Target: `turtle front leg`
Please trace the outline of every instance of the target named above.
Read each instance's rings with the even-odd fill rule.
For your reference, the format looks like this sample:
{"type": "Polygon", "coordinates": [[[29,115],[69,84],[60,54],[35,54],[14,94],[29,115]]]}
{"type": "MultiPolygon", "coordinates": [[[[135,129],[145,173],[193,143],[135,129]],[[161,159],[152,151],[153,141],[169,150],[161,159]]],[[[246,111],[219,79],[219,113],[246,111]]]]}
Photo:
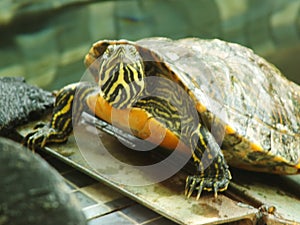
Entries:
{"type": "Polygon", "coordinates": [[[199,199],[201,194],[202,190],[213,191],[216,198],[218,191],[222,191],[226,190],[231,179],[231,175],[228,166],[226,162],[219,146],[212,135],[206,127],[200,124],[196,130],[192,135],[191,144],[194,150],[193,153],[193,157],[197,170],[197,174],[187,177],[186,182],[185,193],[188,198],[191,196],[194,191],[197,191],[197,199],[199,199]]]}
{"type": "Polygon", "coordinates": [[[57,94],[51,119],[50,123],[38,124],[34,129],[34,130],[26,135],[23,141],[23,144],[33,150],[39,149],[44,147],[47,143],[61,143],[66,142],[73,129],[73,124],[76,124],[78,121],[82,112],[86,109],[88,109],[86,102],[86,98],[91,92],[97,91],[95,87],[88,83],[76,83],[67,86],[61,89],[57,94]]]}

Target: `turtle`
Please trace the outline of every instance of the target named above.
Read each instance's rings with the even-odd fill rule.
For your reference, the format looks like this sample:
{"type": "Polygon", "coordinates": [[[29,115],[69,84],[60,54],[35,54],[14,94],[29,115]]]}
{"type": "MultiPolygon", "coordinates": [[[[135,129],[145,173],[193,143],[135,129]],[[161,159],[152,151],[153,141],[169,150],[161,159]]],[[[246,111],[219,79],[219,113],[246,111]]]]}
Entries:
{"type": "Polygon", "coordinates": [[[133,133],[136,137],[149,140],[168,149],[180,148],[184,151],[189,150],[195,165],[195,172],[186,177],[185,195],[189,198],[194,192],[198,200],[203,190],[212,191],[217,198],[218,192],[225,191],[232,178],[228,165],[242,169],[279,174],[297,174],[300,170],[300,87],[283,76],[279,69],[256,54],[250,49],[235,43],[226,42],[219,39],[204,40],[199,38],[187,38],[176,40],[160,37],[152,37],[136,41],[120,40],[101,40],[93,44],[86,56],[84,62],[97,85],[82,82],[71,84],[61,89],[57,95],[51,121],[27,134],[23,142],[31,148],[40,148],[51,142],[65,142],[72,131],[72,122],[77,123],[83,110],[87,110],[107,122],[133,133]],[[113,122],[111,116],[113,111],[116,115],[113,122]]]}

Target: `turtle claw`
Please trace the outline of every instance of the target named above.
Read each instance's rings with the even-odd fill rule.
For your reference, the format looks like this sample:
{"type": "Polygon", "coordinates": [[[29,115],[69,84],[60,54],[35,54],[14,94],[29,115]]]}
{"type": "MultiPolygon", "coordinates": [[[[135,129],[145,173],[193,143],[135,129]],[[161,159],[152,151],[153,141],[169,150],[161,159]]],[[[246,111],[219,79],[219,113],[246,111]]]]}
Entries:
{"type": "Polygon", "coordinates": [[[200,197],[203,190],[212,191],[214,191],[214,196],[216,199],[219,191],[223,191],[227,189],[231,176],[208,178],[195,175],[193,176],[188,176],[186,180],[185,194],[189,199],[193,192],[197,190],[197,194],[196,199],[198,200],[200,197]]]}
{"type": "MultiPolygon", "coordinates": [[[[218,184],[216,183],[213,184],[214,190],[214,197],[217,198],[218,192],[218,184]]],[[[226,188],[227,190],[227,185],[226,188]]]]}
{"type": "Polygon", "coordinates": [[[42,124],[37,124],[34,128],[34,130],[26,135],[23,140],[23,145],[24,145],[33,151],[35,151],[45,146],[48,134],[49,133],[46,125],[42,126],[42,124]]]}
{"type": "Polygon", "coordinates": [[[35,151],[45,147],[46,143],[50,142],[54,142],[54,137],[60,136],[58,132],[53,128],[49,127],[49,124],[44,124],[40,123],[39,125],[38,123],[34,130],[26,135],[23,140],[23,145],[24,145],[33,151],[35,151]]]}
{"type": "Polygon", "coordinates": [[[198,191],[197,195],[196,200],[199,200],[200,197],[203,189],[203,182],[204,184],[203,180],[202,180],[199,185],[198,191]]]}
{"type": "Polygon", "coordinates": [[[186,198],[190,198],[190,197],[196,188],[197,183],[195,179],[190,179],[190,177],[188,177],[187,180],[186,184],[185,195],[188,197],[186,198]]]}
{"type": "Polygon", "coordinates": [[[190,198],[190,197],[194,191],[198,190],[196,199],[198,200],[200,197],[203,189],[203,185],[204,181],[205,178],[201,178],[200,176],[188,176],[186,180],[185,195],[188,197],[186,198],[190,198]]]}

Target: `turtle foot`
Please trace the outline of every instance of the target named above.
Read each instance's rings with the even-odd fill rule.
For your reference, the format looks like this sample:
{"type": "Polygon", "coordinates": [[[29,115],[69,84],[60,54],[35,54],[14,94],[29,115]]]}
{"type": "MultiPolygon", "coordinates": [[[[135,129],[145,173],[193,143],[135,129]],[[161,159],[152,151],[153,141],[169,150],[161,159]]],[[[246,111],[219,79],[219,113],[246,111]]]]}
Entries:
{"type": "Polygon", "coordinates": [[[47,144],[45,143],[56,142],[62,142],[66,141],[67,138],[63,133],[59,132],[53,128],[49,127],[49,124],[44,124],[40,123],[42,124],[37,124],[37,125],[34,130],[26,135],[23,140],[23,145],[24,145],[33,151],[34,151],[38,150],[42,148],[47,144]]]}
{"type": "Polygon", "coordinates": [[[229,170],[227,170],[223,177],[202,177],[199,175],[188,176],[186,180],[185,195],[186,195],[188,199],[193,193],[195,191],[197,192],[197,196],[196,199],[198,200],[203,190],[210,191],[214,191],[214,195],[216,199],[217,197],[217,193],[221,191],[225,191],[227,188],[231,178],[231,174],[230,174],[229,170]]]}

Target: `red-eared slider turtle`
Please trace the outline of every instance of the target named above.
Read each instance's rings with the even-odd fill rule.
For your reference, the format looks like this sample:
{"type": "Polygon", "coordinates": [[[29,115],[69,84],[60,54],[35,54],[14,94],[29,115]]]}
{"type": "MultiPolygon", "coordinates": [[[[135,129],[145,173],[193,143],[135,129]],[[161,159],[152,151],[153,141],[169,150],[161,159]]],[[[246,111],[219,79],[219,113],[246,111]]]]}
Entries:
{"type": "Polygon", "coordinates": [[[233,166],[250,170],[284,174],[294,174],[300,171],[300,87],[284,78],[276,68],[247,48],[218,40],[203,40],[192,38],[174,41],[166,38],[151,38],[133,42],[124,40],[116,41],[103,40],[94,44],[85,58],[85,62],[100,87],[93,87],[82,83],[69,85],[61,90],[58,94],[51,122],[27,135],[25,141],[30,148],[42,147],[47,143],[65,141],[72,130],[71,116],[73,107],[73,123],[76,123],[83,109],[87,108],[101,118],[125,129],[130,129],[138,138],[148,138],[151,132],[152,140],[167,148],[175,148],[179,143],[182,149],[191,149],[196,168],[195,174],[188,177],[186,181],[186,193],[188,197],[196,190],[198,199],[202,190],[214,191],[215,195],[220,191],[226,190],[231,177],[226,161],[233,166]],[[159,83],[163,78],[177,84],[177,88],[159,83]],[[112,121],[112,109],[116,115],[112,121]],[[129,114],[129,121],[123,121],[129,114]],[[148,82],[146,78],[156,78],[148,82]],[[183,97],[185,92],[190,98],[183,97]],[[75,91],[78,97],[74,99],[75,91]],[[152,126],[152,133],[148,127],[152,126]]]}

